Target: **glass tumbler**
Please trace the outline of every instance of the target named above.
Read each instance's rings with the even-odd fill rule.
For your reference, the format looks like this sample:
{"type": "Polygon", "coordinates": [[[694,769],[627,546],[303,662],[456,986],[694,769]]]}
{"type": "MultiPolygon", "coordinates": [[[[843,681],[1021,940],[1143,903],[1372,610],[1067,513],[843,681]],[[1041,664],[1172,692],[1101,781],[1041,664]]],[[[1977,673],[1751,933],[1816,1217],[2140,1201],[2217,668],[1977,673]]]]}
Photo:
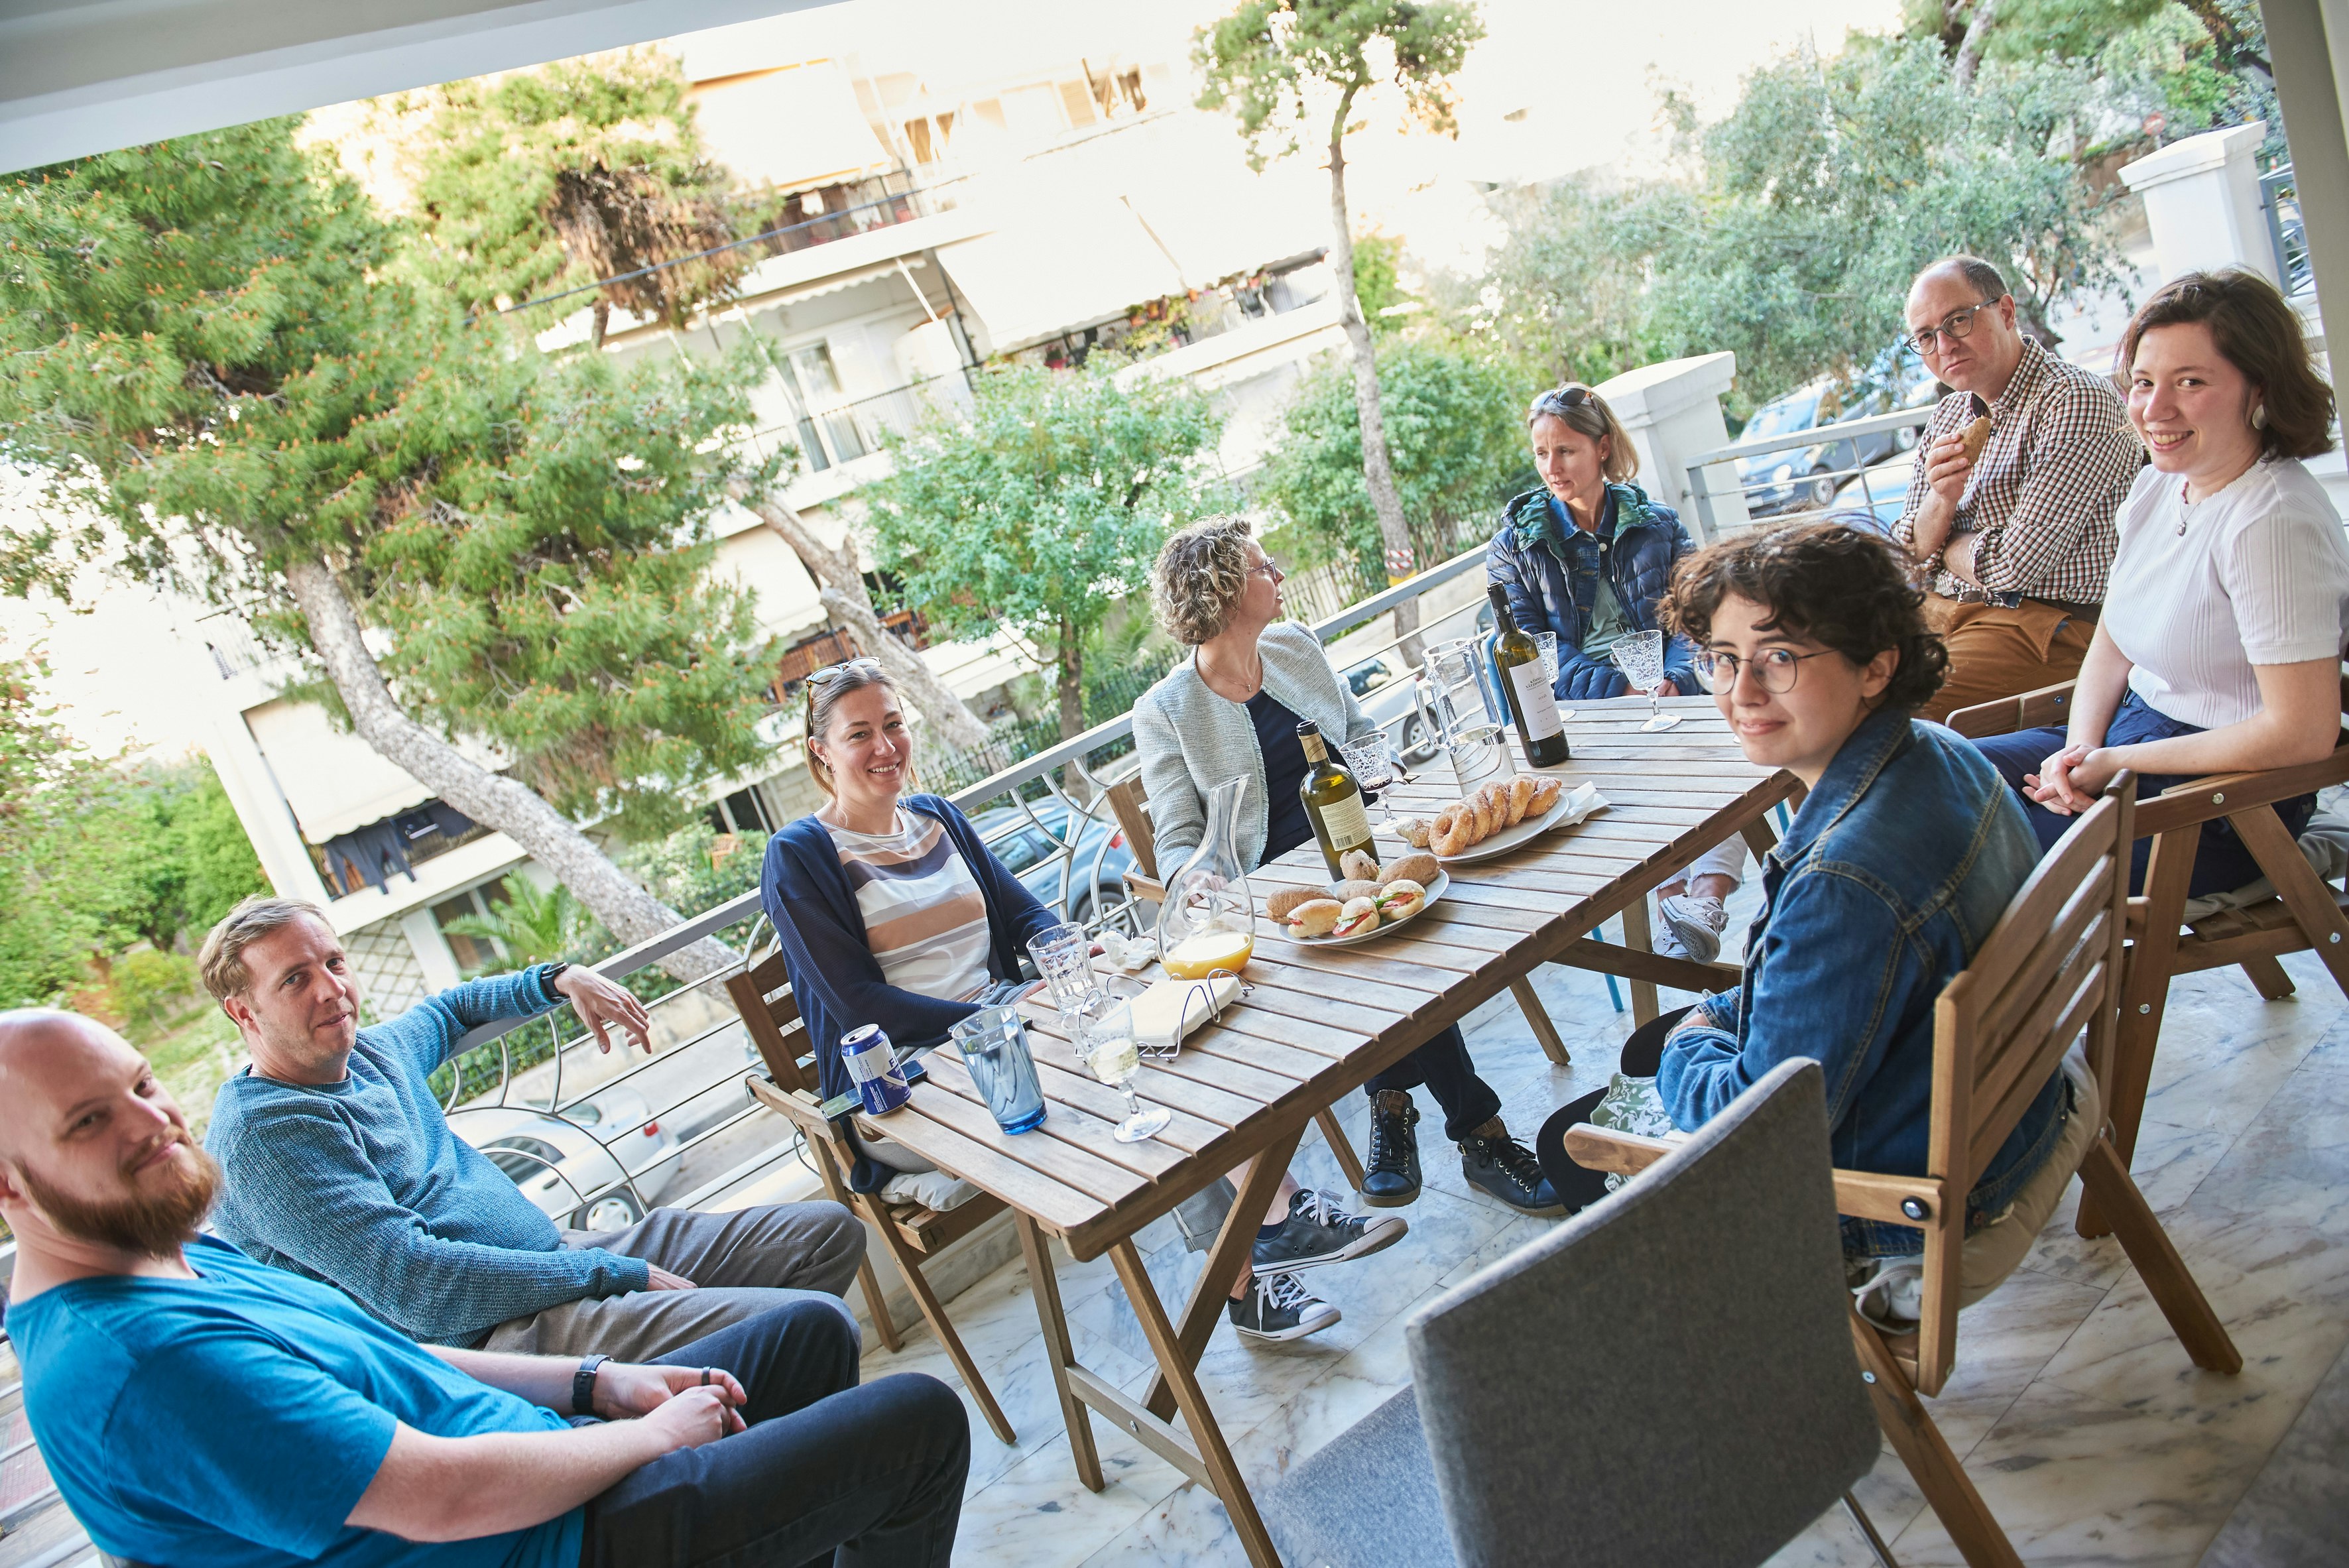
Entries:
{"type": "Polygon", "coordinates": [[[1082,927],[1072,923],[1061,923],[1049,928],[1030,941],[1028,947],[1056,1009],[1065,1015],[1085,1012],[1097,998],[1100,986],[1091,964],[1092,941],[1082,927]]]}
{"type": "Polygon", "coordinates": [[[999,1127],[1007,1134],[1023,1133],[1041,1124],[1046,1117],[1046,1107],[1024,1026],[1018,1012],[1010,1006],[994,1006],[982,1007],[951,1026],[949,1033],[976,1087],[999,1127]]]}

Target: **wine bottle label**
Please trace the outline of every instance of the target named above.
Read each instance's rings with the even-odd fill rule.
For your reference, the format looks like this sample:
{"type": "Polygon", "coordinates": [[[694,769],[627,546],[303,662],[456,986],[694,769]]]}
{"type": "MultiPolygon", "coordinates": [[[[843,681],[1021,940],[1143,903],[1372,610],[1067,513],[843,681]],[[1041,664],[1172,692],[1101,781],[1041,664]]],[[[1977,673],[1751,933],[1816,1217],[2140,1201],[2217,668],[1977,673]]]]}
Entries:
{"type": "Polygon", "coordinates": [[[1509,667],[1507,673],[1515,688],[1525,726],[1525,738],[1529,746],[1561,733],[1563,727],[1554,695],[1540,659],[1509,667]]]}
{"type": "Polygon", "coordinates": [[[1360,789],[1344,799],[1319,807],[1321,818],[1331,846],[1340,852],[1368,843],[1373,835],[1360,789]]]}

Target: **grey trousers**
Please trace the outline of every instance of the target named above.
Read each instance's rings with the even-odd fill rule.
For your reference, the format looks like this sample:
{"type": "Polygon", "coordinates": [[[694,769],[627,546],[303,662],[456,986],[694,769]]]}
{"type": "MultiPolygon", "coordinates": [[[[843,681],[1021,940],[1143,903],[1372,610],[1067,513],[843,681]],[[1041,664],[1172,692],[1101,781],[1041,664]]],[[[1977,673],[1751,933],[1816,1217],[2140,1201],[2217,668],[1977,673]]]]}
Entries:
{"type": "Polygon", "coordinates": [[[843,1206],[826,1201],[710,1213],[660,1207],[635,1226],[615,1233],[564,1232],[565,1245],[600,1248],[645,1261],[696,1283],[693,1290],[648,1290],[566,1303],[496,1325],[481,1348],[502,1352],[565,1356],[600,1353],[626,1362],[647,1361],[790,1301],[812,1297],[827,1300],[854,1325],[854,1315],[842,1299],[865,1253],[866,1234],[861,1222],[843,1206]]]}

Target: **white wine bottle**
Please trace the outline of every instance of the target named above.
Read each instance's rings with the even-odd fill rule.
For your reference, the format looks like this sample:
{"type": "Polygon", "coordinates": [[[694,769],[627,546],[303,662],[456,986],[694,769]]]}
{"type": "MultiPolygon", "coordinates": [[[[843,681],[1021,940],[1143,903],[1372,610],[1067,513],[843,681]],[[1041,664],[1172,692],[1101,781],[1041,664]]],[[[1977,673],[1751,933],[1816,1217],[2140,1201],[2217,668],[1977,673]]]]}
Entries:
{"type": "Polygon", "coordinates": [[[1340,762],[1331,760],[1318,726],[1309,720],[1298,723],[1297,731],[1309,768],[1299,789],[1300,798],[1333,881],[1343,880],[1342,857],[1358,849],[1376,858],[1371,847],[1372,834],[1361,789],[1354,775],[1340,762]]]}
{"type": "Polygon", "coordinates": [[[1554,766],[1569,760],[1570,751],[1547,670],[1534,639],[1516,626],[1505,587],[1496,583],[1488,586],[1496,628],[1490,646],[1491,655],[1530,764],[1537,768],[1554,766]]]}

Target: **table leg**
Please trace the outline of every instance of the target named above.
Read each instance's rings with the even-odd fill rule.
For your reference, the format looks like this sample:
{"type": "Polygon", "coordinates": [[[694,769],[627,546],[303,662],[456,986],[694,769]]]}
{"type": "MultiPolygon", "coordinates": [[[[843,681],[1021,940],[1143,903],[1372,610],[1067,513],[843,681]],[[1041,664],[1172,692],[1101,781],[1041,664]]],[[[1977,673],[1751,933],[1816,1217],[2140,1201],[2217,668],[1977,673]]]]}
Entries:
{"type": "MultiPolygon", "coordinates": [[[[1238,1197],[1208,1254],[1205,1267],[1185,1306],[1177,1334],[1186,1368],[1195,1367],[1223,1315],[1231,1286],[1247,1263],[1257,1231],[1301,1137],[1302,1128],[1279,1135],[1254,1160],[1239,1187],[1238,1197]]],[[[1178,1404],[1163,1363],[1143,1400],[1144,1408],[1163,1420],[1171,1418],[1178,1404]]]]}
{"type": "Polygon", "coordinates": [[[1110,1250],[1113,1264],[1185,1423],[1189,1436],[1254,1568],[1279,1568],[1280,1560],[1233,1456],[1207,1405],[1195,1374],[1195,1353],[1187,1351],[1167,1317],[1131,1238],[1113,1243],[1110,1250]]]}
{"type": "MultiPolygon", "coordinates": [[[[1647,895],[1644,892],[1623,909],[1622,917],[1627,949],[1646,953],[1653,952],[1647,895]]],[[[1654,1020],[1661,1013],[1658,989],[1652,982],[1634,979],[1630,982],[1635,1025],[1642,1026],[1654,1020]]]]}
{"type": "Polygon", "coordinates": [[[1062,1410],[1077,1474],[1087,1489],[1099,1493],[1104,1487],[1088,1411],[1073,1390],[1070,1375],[1074,1359],[1049,1245],[1030,1216],[1015,1208],[1012,1212],[1023,1252],[1047,1349],[1047,1356],[1062,1410]]]}

